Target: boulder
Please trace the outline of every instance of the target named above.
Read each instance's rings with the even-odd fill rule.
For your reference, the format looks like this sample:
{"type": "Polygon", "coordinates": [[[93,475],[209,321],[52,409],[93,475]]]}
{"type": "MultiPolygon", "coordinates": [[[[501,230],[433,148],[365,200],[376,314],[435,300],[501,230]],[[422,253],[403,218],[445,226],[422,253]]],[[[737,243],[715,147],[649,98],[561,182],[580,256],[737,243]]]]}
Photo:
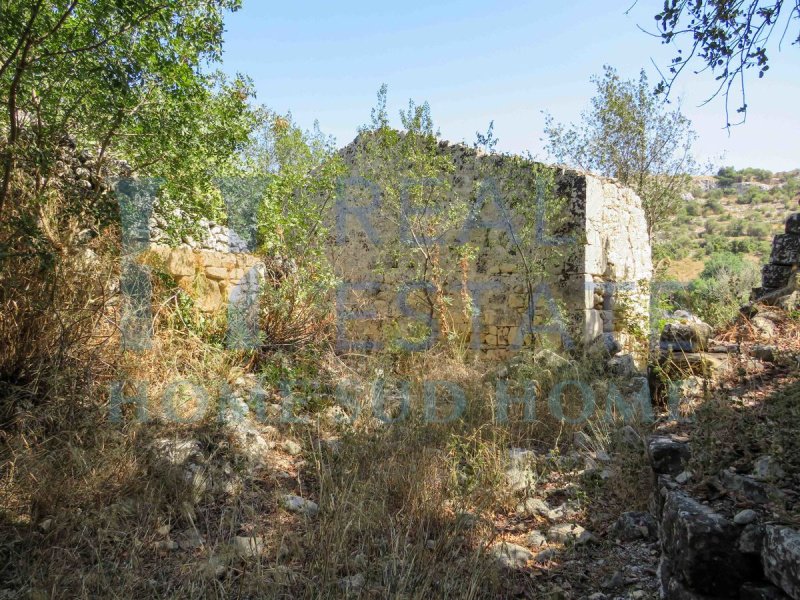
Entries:
{"type": "Polygon", "coordinates": [[[754,462],[752,477],[761,481],[773,481],[781,478],[785,476],[785,473],[775,459],[770,455],[763,455],[754,462]]]}
{"type": "Polygon", "coordinates": [[[790,528],[782,526],[766,526],[763,540],[761,557],[765,575],[768,579],[795,600],[800,599],[800,533],[790,528]]]}
{"type": "Polygon", "coordinates": [[[778,588],[768,583],[745,583],[739,591],[739,600],[784,600],[789,598],[778,588]]]}
{"type": "Polygon", "coordinates": [[[651,540],[656,539],[658,526],[653,516],[647,512],[625,512],[618,518],[613,527],[611,533],[615,538],[625,542],[633,541],[638,539],[651,540]]]}
{"type": "Polygon", "coordinates": [[[785,225],[785,234],[791,234],[800,235],[800,213],[794,213],[787,218],[785,225]]]}
{"type": "Polygon", "coordinates": [[[648,451],[652,467],[655,473],[675,476],[684,471],[686,465],[690,457],[690,450],[688,444],[683,442],[678,441],[666,436],[655,436],[650,439],[648,443],[648,451]]]}
{"type": "Polygon", "coordinates": [[[705,594],[727,597],[735,594],[742,583],[755,577],[759,571],[756,558],[739,552],[737,544],[740,529],[732,522],[680,491],[668,491],[665,499],[661,524],[661,543],[664,554],[669,558],[671,573],[688,589],[705,594]]]}
{"type": "Polygon", "coordinates": [[[592,341],[587,350],[587,355],[594,357],[609,358],[619,353],[622,349],[621,345],[613,333],[607,332],[599,335],[592,341]]]}
{"type": "Polygon", "coordinates": [[[723,486],[727,491],[736,493],[742,496],[751,502],[758,504],[763,504],[769,502],[769,489],[762,483],[749,476],[738,474],[727,468],[720,473],[720,480],[723,486]]]}
{"type": "Polygon", "coordinates": [[[742,553],[756,555],[760,557],[764,534],[764,526],[756,523],[751,523],[743,528],[738,541],[738,548],[742,553]]]}
{"type": "Polygon", "coordinates": [[[661,342],[665,345],[669,346],[674,350],[686,352],[698,352],[706,350],[708,346],[708,341],[712,333],[712,328],[707,324],[695,317],[678,320],[667,323],[661,333],[661,342]]]}
{"type": "Polygon", "coordinates": [[[283,496],[282,501],[283,507],[290,511],[303,514],[310,517],[316,516],[319,510],[318,505],[314,502],[295,495],[288,494],[283,496]]]}
{"type": "Polygon", "coordinates": [[[578,524],[572,523],[563,523],[552,527],[547,531],[546,536],[549,541],[562,543],[573,542],[577,544],[587,543],[593,539],[593,535],[578,524]]]}
{"type": "Polygon", "coordinates": [[[767,264],[762,267],[762,287],[767,288],[781,288],[788,285],[793,268],[790,266],[774,264],[767,264]]]}
{"type": "Polygon", "coordinates": [[[507,568],[513,569],[525,567],[528,562],[534,558],[533,554],[526,548],[509,542],[502,542],[492,547],[491,553],[500,565],[507,568]]]}

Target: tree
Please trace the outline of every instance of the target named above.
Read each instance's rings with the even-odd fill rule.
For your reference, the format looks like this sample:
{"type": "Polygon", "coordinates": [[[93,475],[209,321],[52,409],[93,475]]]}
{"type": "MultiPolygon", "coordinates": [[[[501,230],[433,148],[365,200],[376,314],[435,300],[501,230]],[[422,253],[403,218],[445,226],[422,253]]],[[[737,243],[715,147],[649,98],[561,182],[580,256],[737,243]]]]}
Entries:
{"type": "Polygon", "coordinates": [[[674,212],[689,182],[689,173],[695,168],[690,149],[696,136],[689,120],[677,109],[669,110],[652,94],[645,71],[641,72],[638,80],[622,80],[613,68],[606,66],[602,77],[592,77],[597,92],[591,101],[590,111],[582,113],[581,124],[555,124],[551,115],[546,115],[546,148],[558,161],[616,178],[622,183],[633,188],[642,199],[650,234],[674,212]]]}
{"type": "MultiPolygon", "coordinates": [[[[167,169],[182,176],[184,190],[197,187],[197,179],[190,184],[186,173],[209,175],[207,167],[217,165],[235,152],[239,143],[246,139],[246,100],[251,90],[242,78],[230,83],[203,72],[203,66],[220,58],[224,11],[238,9],[240,0],[99,0],[87,3],[76,0],[6,0],[0,6],[0,93],[4,108],[0,113],[0,222],[14,193],[12,186],[16,169],[24,165],[34,183],[33,196],[41,195],[54,169],[59,141],[67,134],[81,147],[99,148],[97,170],[114,144],[140,175],[163,175],[167,169]]],[[[19,206],[23,199],[16,197],[14,203],[19,206]]]]}
{"type": "MultiPolygon", "coordinates": [[[[689,47],[679,49],[669,68],[669,75],[658,84],[657,91],[668,95],[673,84],[689,64],[698,62],[704,65],[696,73],[710,70],[720,84],[708,101],[723,92],[725,99],[726,123],[730,127],[729,100],[734,88],[741,99],[737,112],[743,116],[739,123],[745,120],[747,108],[745,89],[745,76],[748,70],[757,69],[759,79],[770,69],[767,49],[776,30],[780,32],[779,46],[783,41],[792,25],[792,19],[800,19],[800,0],[785,3],[781,0],[768,1],[756,0],[718,0],[711,2],[700,0],[665,0],[663,11],[655,15],[660,36],[665,44],[689,38],[689,47]]],[[[791,34],[793,44],[800,44],[800,27],[791,34]]]]}

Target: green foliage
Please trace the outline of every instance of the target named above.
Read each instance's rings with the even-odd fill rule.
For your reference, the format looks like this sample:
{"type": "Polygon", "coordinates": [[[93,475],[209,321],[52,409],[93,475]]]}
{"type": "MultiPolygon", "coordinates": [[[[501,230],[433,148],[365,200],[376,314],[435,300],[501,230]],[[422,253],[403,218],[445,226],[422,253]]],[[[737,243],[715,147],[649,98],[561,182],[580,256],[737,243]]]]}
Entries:
{"type": "MultiPolygon", "coordinates": [[[[776,28],[782,33],[781,40],[800,16],[800,3],[787,3],[785,7],[783,2],[767,2],[760,0],[720,0],[713,2],[703,2],[699,0],[664,1],[663,11],[655,15],[662,42],[666,44],[675,44],[685,36],[690,41],[687,48],[678,47],[678,55],[670,62],[669,77],[658,84],[657,92],[668,94],[674,81],[693,60],[699,61],[702,65],[694,70],[695,74],[709,69],[720,83],[711,98],[722,92],[726,101],[726,124],[730,126],[728,115],[728,101],[731,88],[740,95],[738,113],[745,114],[747,109],[744,78],[747,71],[751,69],[757,70],[759,78],[764,76],[769,68],[767,50],[770,39],[780,20],[782,8],[785,23],[776,28]]],[[[794,43],[800,43],[800,29],[790,33],[789,39],[794,43]]]]}
{"type": "Polygon", "coordinates": [[[701,274],[689,287],[683,301],[694,312],[714,327],[723,326],[735,317],[741,305],[748,300],[751,289],[760,281],[760,273],[758,267],[740,256],[729,252],[717,252],[709,257],[701,274]]]}
{"type": "Polygon", "coordinates": [[[688,175],[695,167],[690,151],[695,135],[690,122],[678,109],[669,111],[651,92],[646,74],[642,70],[638,80],[622,80],[613,68],[606,66],[602,77],[596,76],[592,80],[596,87],[596,95],[592,98],[590,111],[583,113],[581,124],[555,124],[550,114],[546,116],[547,150],[559,161],[614,177],[633,188],[642,199],[650,232],[664,224],[682,202],[681,197],[691,182],[688,175]]]}
{"type": "Polygon", "coordinates": [[[747,235],[753,237],[767,237],[770,233],[770,227],[766,223],[752,222],[747,225],[746,232],[747,235]]]}
{"type": "Polygon", "coordinates": [[[336,153],[334,140],[321,132],[316,122],[312,132],[303,131],[292,120],[291,114],[283,116],[269,113],[260,129],[254,134],[252,143],[245,154],[244,169],[265,178],[266,182],[258,212],[258,239],[260,248],[268,254],[294,257],[301,262],[320,259],[324,253],[322,245],[328,232],[324,224],[325,215],[335,196],[337,181],[345,172],[344,163],[336,153]]]}
{"type": "MultiPolygon", "coordinates": [[[[139,176],[168,177],[163,201],[167,208],[178,206],[186,210],[188,224],[200,216],[219,217],[221,205],[211,183],[213,176],[222,174],[245,140],[253,118],[246,105],[252,89],[242,77],[230,81],[217,74],[206,74],[206,66],[220,59],[224,12],[239,8],[239,0],[193,0],[165,3],[152,0],[100,0],[93,2],[65,2],[53,0],[3,2],[0,35],[0,91],[7,109],[0,114],[0,130],[8,133],[0,142],[0,220],[25,219],[59,169],[59,145],[69,136],[79,148],[99,149],[91,168],[95,177],[111,155],[127,160],[139,176]],[[12,185],[22,169],[32,175],[33,186],[12,185]],[[12,205],[14,215],[3,214],[12,205]]],[[[45,237],[41,231],[25,238],[45,237]]]]}
{"type": "Polygon", "coordinates": [[[315,341],[325,334],[331,322],[330,292],[335,283],[334,274],[325,256],[324,246],[328,233],[325,217],[335,194],[337,181],[345,171],[340,157],[336,154],[334,140],[322,134],[316,122],[313,132],[302,131],[293,121],[290,114],[283,116],[263,110],[259,128],[255,130],[238,166],[238,171],[245,174],[243,197],[257,196],[255,225],[259,252],[282,265],[271,276],[262,290],[260,322],[266,348],[296,347],[315,341]],[[254,179],[260,184],[259,189],[253,190],[245,186],[254,179]]]}

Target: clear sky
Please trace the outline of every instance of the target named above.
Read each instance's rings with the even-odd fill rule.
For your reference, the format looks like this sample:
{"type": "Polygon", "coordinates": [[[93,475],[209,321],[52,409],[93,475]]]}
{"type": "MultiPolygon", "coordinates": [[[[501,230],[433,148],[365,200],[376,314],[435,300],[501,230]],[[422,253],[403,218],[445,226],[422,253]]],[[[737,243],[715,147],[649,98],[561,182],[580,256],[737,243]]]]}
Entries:
{"type": "MultiPolygon", "coordinates": [[[[529,151],[546,161],[541,139],[544,122],[542,111],[549,111],[557,121],[577,121],[594,91],[589,76],[600,73],[604,64],[614,65],[623,77],[634,78],[643,67],[654,83],[658,77],[651,60],[663,68],[676,51],[638,29],[654,30],[654,15],[664,3],[660,0],[639,0],[629,12],[633,0],[582,0],[571,2],[498,2],[463,0],[387,2],[358,0],[283,2],[244,0],[243,9],[228,17],[223,70],[248,74],[255,82],[258,101],[280,112],[291,111],[299,125],[310,128],[316,118],[322,130],[344,145],[354,137],[358,126],[368,121],[378,87],[388,83],[390,115],[397,115],[410,99],[430,102],[434,120],[446,140],[470,142],[494,120],[499,151],[529,151]]],[[[763,79],[749,78],[747,122],[726,132],[723,100],[699,106],[714,88],[712,76],[687,73],[674,90],[699,135],[694,151],[699,159],[740,168],[750,166],[782,171],[800,167],[800,49],[785,42],[781,51],[772,48],[770,73],[763,79]]]]}

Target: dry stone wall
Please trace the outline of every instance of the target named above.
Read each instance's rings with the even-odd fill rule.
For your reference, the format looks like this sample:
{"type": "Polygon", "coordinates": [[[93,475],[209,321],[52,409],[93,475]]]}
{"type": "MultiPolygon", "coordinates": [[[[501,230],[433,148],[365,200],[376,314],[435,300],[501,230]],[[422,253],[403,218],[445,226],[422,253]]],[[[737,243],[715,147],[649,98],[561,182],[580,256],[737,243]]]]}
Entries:
{"type": "MultiPolygon", "coordinates": [[[[357,141],[341,151],[350,167],[350,179],[342,185],[335,204],[329,207],[330,242],[327,255],[341,284],[336,293],[340,347],[389,347],[422,348],[440,336],[450,336],[491,357],[503,358],[522,346],[545,340],[575,346],[607,334],[629,351],[645,355],[649,322],[649,283],[652,273],[650,244],[640,199],[630,190],[611,180],[507,156],[487,155],[463,145],[439,144],[439,152],[451,159],[454,169],[447,175],[454,206],[463,206],[466,212],[453,218],[454,225],[431,244],[417,243],[404,228],[403,220],[381,205],[381,190],[363,180],[355,159],[357,141]]],[[[150,221],[152,253],[185,289],[193,293],[201,310],[208,312],[223,309],[236,286],[261,262],[227,228],[204,222],[205,239],[172,248],[165,244],[164,225],[156,215],[150,221]]]]}
{"type": "MultiPolygon", "coordinates": [[[[604,333],[613,335],[627,349],[645,353],[649,314],[649,281],[652,275],[650,244],[640,199],[630,190],[611,180],[500,155],[486,155],[463,145],[440,144],[439,151],[451,157],[455,168],[449,176],[451,205],[465,202],[472,220],[459,221],[435,243],[427,245],[403,232],[403,215],[385,208],[375,190],[366,192],[355,155],[358,151],[358,140],[343,152],[356,182],[339,197],[335,224],[336,240],[331,247],[331,260],[344,287],[339,299],[355,315],[342,337],[357,348],[393,344],[430,317],[437,334],[454,336],[489,355],[502,357],[541,338],[573,345],[592,340],[604,333]],[[467,260],[459,249],[470,245],[475,253],[467,260]],[[552,182],[547,190],[536,189],[543,180],[552,182]]],[[[423,331],[421,344],[432,338],[423,331]]]]}
{"type": "Polygon", "coordinates": [[[251,279],[262,274],[265,268],[261,260],[252,254],[244,253],[221,252],[210,250],[197,250],[185,245],[175,248],[162,244],[152,244],[145,261],[158,268],[162,268],[176,279],[177,283],[195,299],[195,305],[201,312],[212,313],[225,309],[233,293],[249,285],[251,279]]]}
{"type": "Polygon", "coordinates": [[[785,233],[774,236],[770,261],[762,268],[762,286],[753,290],[753,296],[754,300],[766,303],[777,304],[788,310],[794,310],[799,303],[798,292],[800,285],[798,278],[798,271],[800,267],[800,213],[796,213],[789,216],[785,225],[785,233]]]}

